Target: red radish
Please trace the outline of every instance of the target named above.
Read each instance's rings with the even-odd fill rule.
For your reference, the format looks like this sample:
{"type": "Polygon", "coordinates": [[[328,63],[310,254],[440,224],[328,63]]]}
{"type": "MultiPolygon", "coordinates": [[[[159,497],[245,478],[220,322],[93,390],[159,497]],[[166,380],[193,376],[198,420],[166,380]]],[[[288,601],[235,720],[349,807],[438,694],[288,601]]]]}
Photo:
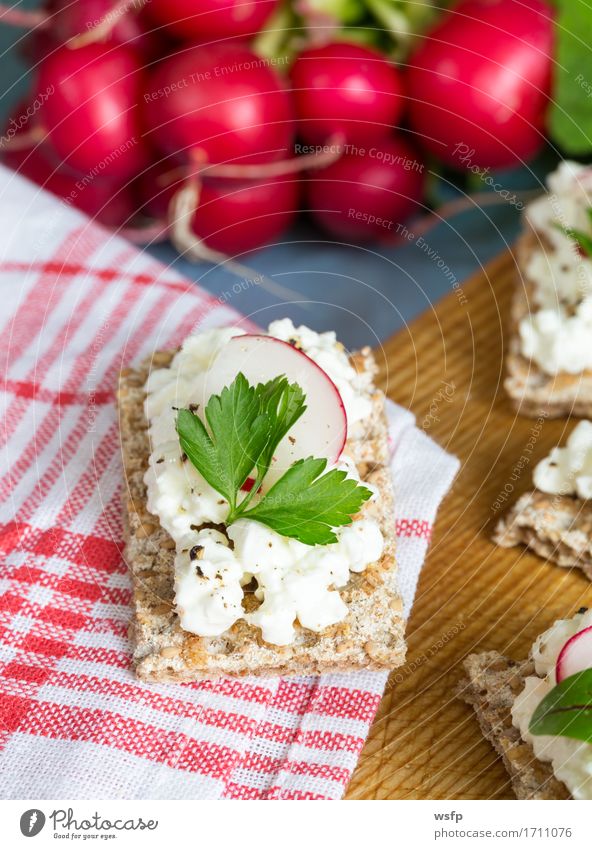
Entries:
{"type": "Polygon", "coordinates": [[[427,149],[443,162],[461,169],[505,167],[530,159],[544,144],[545,115],[550,91],[553,48],[553,14],[550,4],[541,0],[466,0],[453,8],[410,57],[407,76],[411,124],[427,149]]]}
{"type": "Polygon", "coordinates": [[[54,149],[67,165],[80,172],[124,179],[140,171],[146,161],[146,153],[141,130],[137,105],[141,89],[141,70],[134,50],[120,46],[111,48],[94,44],[75,50],[64,47],[59,48],[40,62],[38,86],[39,92],[52,92],[46,98],[40,113],[40,120],[54,149]]]}
{"type": "Polygon", "coordinates": [[[400,75],[394,66],[380,54],[368,48],[348,43],[332,43],[321,47],[306,50],[299,55],[291,71],[291,77],[298,121],[298,132],[306,141],[314,144],[323,142],[336,133],[343,133],[348,142],[361,144],[385,137],[399,121],[404,105],[404,97],[400,75]]]}
{"type": "Polygon", "coordinates": [[[397,226],[413,212],[421,209],[424,175],[424,166],[413,149],[403,139],[391,139],[368,148],[364,154],[344,156],[328,167],[310,174],[306,184],[307,206],[318,223],[330,233],[340,238],[365,241],[393,235],[397,232],[397,226]]]}
{"type": "Polygon", "coordinates": [[[336,138],[328,151],[310,153],[283,160],[279,160],[263,164],[240,165],[228,164],[204,165],[199,161],[180,166],[174,159],[165,159],[153,164],[149,169],[144,170],[139,179],[140,195],[144,200],[148,214],[157,218],[166,217],[173,194],[182,187],[186,179],[194,176],[199,178],[199,183],[216,181],[221,188],[225,182],[236,190],[239,186],[256,185],[281,177],[288,181],[291,175],[301,174],[309,169],[326,167],[341,156],[342,139],[336,138]]]}
{"type": "Polygon", "coordinates": [[[165,26],[176,37],[187,40],[193,39],[246,37],[256,34],[279,5],[279,0],[150,0],[146,7],[147,13],[156,24],[165,26]]]}
{"type": "Polygon", "coordinates": [[[234,380],[239,369],[251,384],[264,383],[280,375],[284,375],[292,382],[298,383],[306,396],[306,411],[278,446],[274,460],[265,482],[265,490],[296,460],[308,457],[327,458],[330,463],[336,463],[341,455],[347,436],[347,419],[342,399],[338,389],[323,369],[304,353],[286,342],[267,336],[250,334],[232,338],[223,348],[206,374],[201,392],[203,405],[212,394],[218,394],[234,380]]]}
{"type": "Polygon", "coordinates": [[[249,477],[245,481],[241,486],[240,489],[245,492],[250,492],[255,484],[255,480],[254,479],[249,477]]]}
{"type": "Polygon", "coordinates": [[[586,669],[592,668],[592,626],[589,626],[571,637],[564,645],[558,657],[556,664],[556,681],[559,683],[568,677],[586,669]]]}
{"type": "Polygon", "coordinates": [[[294,126],[292,106],[289,93],[276,73],[246,47],[238,43],[231,44],[197,45],[165,58],[150,76],[143,97],[145,118],[151,140],[163,153],[185,159],[198,148],[209,162],[266,162],[291,155],[294,126]]]}
{"type": "Polygon", "coordinates": [[[117,14],[115,0],[49,0],[42,9],[17,11],[12,9],[7,14],[1,14],[5,4],[0,4],[0,22],[31,29],[31,33],[26,39],[26,53],[37,60],[51,51],[57,46],[78,36],[89,37],[91,32],[97,31],[97,39],[104,43],[132,46],[144,56],[153,56],[159,40],[147,28],[138,12],[143,5],[143,0],[127,0],[123,14],[117,14]],[[98,27],[104,23],[108,25],[104,32],[100,32],[100,40],[98,27]]]}
{"type": "MultiPolygon", "coordinates": [[[[294,174],[254,181],[230,179],[218,179],[205,177],[200,189],[197,208],[193,216],[191,227],[194,234],[210,248],[226,255],[234,255],[250,251],[273,241],[292,224],[297,214],[299,197],[299,180],[294,174]]],[[[154,166],[139,177],[139,193],[148,214],[159,220],[166,220],[170,212],[170,202],[173,196],[183,185],[185,178],[175,163],[169,160],[154,166]]]]}
{"type": "Polygon", "coordinates": [[[277,239],[294,221],[298,208],[298,181],[292,176],[253,182],[230,180],[204,180],[198,206],[192,222],[192,231],[209,247],[224,254],[232,256],[252,250],[277,239]]]}
{"type": "Polygon", "coordinates": [[[92,219],[108,227],[119,227],[129,222],[136,212],[136,202],[131,187],[101,176],[94,178],[88,175],[81,175],[69,169],[61,163],[59,158],[47,143],[18,148],[19,137],[27,136],[29,129],[26,116],[33,114],[33,108],[24,100],[16,108],[13,116],[9,121],[3,135],[9,141],[2,153],[2,161],[11,168],[61,199],[84,212],[92,219]],[[11,148],[10,142],[13,138],[18,144],[11,148]]]}

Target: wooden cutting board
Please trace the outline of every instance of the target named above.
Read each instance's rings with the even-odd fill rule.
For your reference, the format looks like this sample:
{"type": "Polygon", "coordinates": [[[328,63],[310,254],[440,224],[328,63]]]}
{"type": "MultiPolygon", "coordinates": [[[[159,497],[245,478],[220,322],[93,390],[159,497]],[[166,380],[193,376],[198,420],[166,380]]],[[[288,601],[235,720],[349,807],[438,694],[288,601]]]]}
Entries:
{"type": "Polygon", "coordinates": [[[553,566],[520,548],[502,549],[490,542],[491,530],[506,506],[531,487],[531,468],[555,445],[564,440],[576,422],[554,421],[541,422],[516,416],[503,390],[503,359],[515,269],[513,256],[508,252],[392,338],[377,355],[382,360],[381,381],[390,398],[413,411],[420,427],[461,460],[461,470],[440,511],[408,626],[408,663],[392,675],[347,794],[348,799],[470,799],[513,798],[506,773],[494,750],[482,738],[472,709],[455,697],[455,689],[462,674],[461,661],[470,652],[494,649],[518,659],[525,657],[535,637],[559,617],[568,616],[583,604],[592,605],[592,586],[580,573],[553,566]]]}

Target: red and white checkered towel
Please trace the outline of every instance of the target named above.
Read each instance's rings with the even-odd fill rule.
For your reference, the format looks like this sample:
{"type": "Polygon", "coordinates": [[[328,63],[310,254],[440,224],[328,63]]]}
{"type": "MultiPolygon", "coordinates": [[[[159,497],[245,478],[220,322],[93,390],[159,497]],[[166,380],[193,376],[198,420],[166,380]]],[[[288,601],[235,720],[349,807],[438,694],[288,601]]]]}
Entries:
{"type": "MultiPolygon", "coordinates": [[[[387,674],[366,672],[316,677],[225,680],[189,685],[150,685],[137,682],[131,672],[127,633],[131,594],[122,548],[121,504],[122,474],[114,387],[120,367],[137,362],[157,348],[171,348],[196,329],[238,321],[231,309],[17,176],[0,168],[0,343],[4,365],[0,535],[0,790],[1,798],[310,799],[338,798],[343,794],[367,735],[386,682],[387,674]]],[[[400,581],[408,614],[438,506],[459,465],[414,425],[411,413],[390,405],[400,581]]]]}

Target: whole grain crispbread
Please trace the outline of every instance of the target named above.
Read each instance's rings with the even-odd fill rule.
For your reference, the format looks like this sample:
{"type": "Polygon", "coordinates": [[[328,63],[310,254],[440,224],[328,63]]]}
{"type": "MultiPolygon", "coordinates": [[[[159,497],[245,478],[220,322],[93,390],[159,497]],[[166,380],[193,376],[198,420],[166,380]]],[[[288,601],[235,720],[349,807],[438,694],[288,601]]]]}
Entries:
{"type": "MultiPolygon", "coordinates": [[[[127,562],[133,578],[134,615],[131,625],[134,667],[139,678],[149,681],[189,681],[226,675],[304,674],[346,670],[394,668],[404,662],[405,650],[402,602],[398,591],[394,545],[393,495],[387,461],[387,426],[382,393],[372,390],[373,412],[348,442],[348,452],[356,462],[362,478],[378,488],[379,498],[364,504],[361,515],[374,517],[380,524],[386,543],[383,557],[360,574],[354,574],[340,594],[350,609],[346,620],[317,634],[297,625],[297,637],[293,645],[280,647],[263,642],[259,629],[241,620],[219,637],[201,637],[182,630],[174,608],[174,541],[147,510],[144,478],[150,451],[144,407],[144,384],[151,369],[169,366],[175,352],[159,352],[136,369],[126,369],[121,373],[118,392],[121,438],[125,477],[124,518],[127,562]]],[[[368,348],[357,355],[357,363],[373,374],[374,361],[368,348]]],[[[256,604],[254,596],[246,596],[245,605],[256,604]]]]}
{"type": "Polygon", "coordinates": [[[464,662],[467,678],[459,683],[458,695],[474,708],[482,733],[501,757],[510,777],[513,790],[518,799],[533,799],[546,800],[571,798],[568,789],[554,775],[550,764],[537,759],[531,746],[522,740],[519,730],[512,725],[511,709],[516,696],[523,689],[526,677],[534,673],[534,666],[530,660],[519,662],[508,659],[494,650],[480,654],[469,655],[464,662]]]}
{"type": "Polygon", "coordinates": [[[515,249],[516,262],[518,271],[511,318],[511,338],[506,360],[507,375],[504,385],[518,413],[525,416],[536,418],[543,415],[550,418],[555,418],[569,415],[592,418],[592,371],[588,370],[580,374],[561,373],[549,376],[521,354],[518,327],[521,320],[528,315],[532,308],[534,287],[533,282],[526,279],[524,273],[529,257],[535,249],[540,249],[542,245],[548,250],[552,250],[551,245],[544,245],[542,237],[527,228],[518,240],[515,249]]]}
{"type": "Polygon", "coordinates": [[[592,504],[588,501],[570,496],[549,495],[537,490],[524,494],[498,523],[493,534],[493,541],[500,546],[507,548],[522,544],[533,550],[542,557],[566,568],[580,568],[588,579],[592,581],[592,504]]]}

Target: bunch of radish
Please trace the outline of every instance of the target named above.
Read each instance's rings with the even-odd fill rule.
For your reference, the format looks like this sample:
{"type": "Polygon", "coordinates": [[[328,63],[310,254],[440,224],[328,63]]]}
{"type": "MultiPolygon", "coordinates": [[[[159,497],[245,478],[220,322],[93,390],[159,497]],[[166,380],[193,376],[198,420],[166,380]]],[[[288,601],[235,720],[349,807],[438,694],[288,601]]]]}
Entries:
{"type": "Polygon", "coordinates": [[[107,226],[125,228],[148,239],[170,237],[184,250],[191,246],[193,256],[236,255],[278,239],[303,209],[331,236],[351,242],[391,236],[410,215],[421,212],[427,167],[422,149],[455,165],[454,145],[467,144],[477,164],[507,165],[533,153],[542,142],[541,123],[548,91],[551,44],[551,17],[543,0],[466,0],[452,13],[443,12],[443,20],[402,67],[375,49],[345,38],[347,32],[328,25],[310,44],[302,40],[295,55],[271,57],[257,54],[262,29],[273,32],[287,3],[273,0],[49,0],[42,11],[28,13],[0,5],[0,22],[29,28],[24,51],[34,65],[34,86],[27,103],[19,104],[1,139],[2,160],[107,226]],[[474,51],[494,29],[500,32],[488,55],[474,51]]]}

